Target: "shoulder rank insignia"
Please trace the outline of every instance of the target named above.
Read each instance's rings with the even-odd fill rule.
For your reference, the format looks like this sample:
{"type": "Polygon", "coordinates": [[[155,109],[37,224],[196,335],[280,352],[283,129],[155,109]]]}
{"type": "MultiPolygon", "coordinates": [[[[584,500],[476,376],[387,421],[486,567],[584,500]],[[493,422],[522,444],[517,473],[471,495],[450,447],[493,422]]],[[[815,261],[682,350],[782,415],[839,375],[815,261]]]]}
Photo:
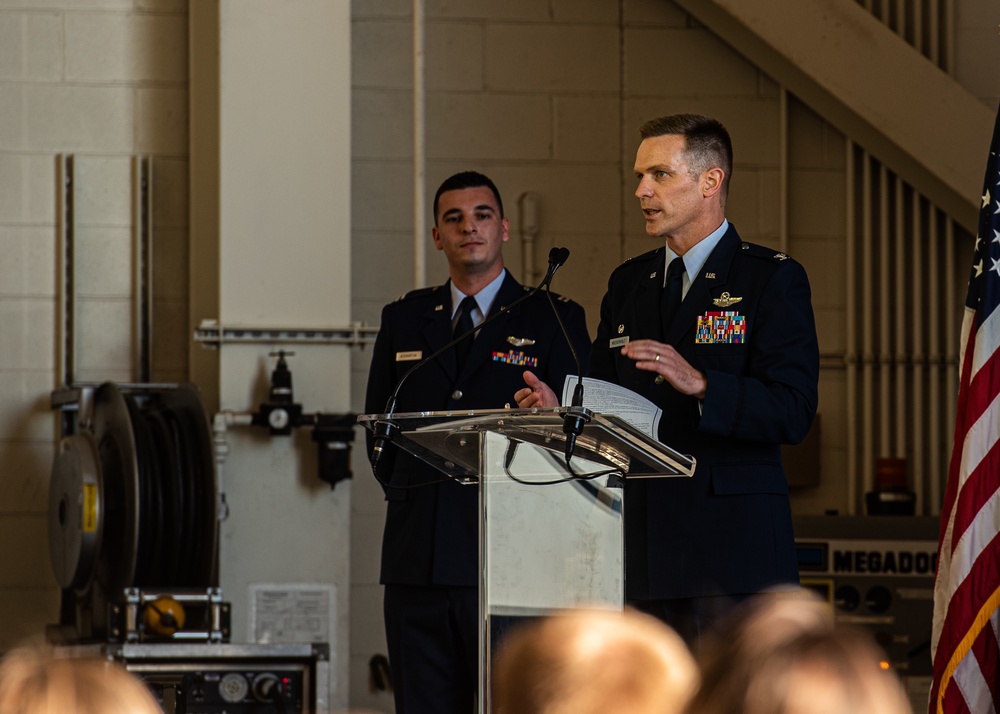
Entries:
{"type": "Polygon", "coordinates": [[[783,251],[776,251],[773,247],[744,242],[741,246],[742,250],[755,257],[762,258],[777,262],[783,262],[790,259],[789,255],[783,251]]]}
{"type": "Polygon", "coordinates": [[[740,302],[744,298],[740,297],[731,297],[728,292],[723,292],[720,297],[712,300],[714,305],[725,308],[740,302]]]}
{"type": "Polygon", "coordinates": [[[521,338],[513,336],[508,336],[506,339],[507,342],[516,347],[520,347],[527,346],[535,344],[535,340],[528,338],[521,338]]]}

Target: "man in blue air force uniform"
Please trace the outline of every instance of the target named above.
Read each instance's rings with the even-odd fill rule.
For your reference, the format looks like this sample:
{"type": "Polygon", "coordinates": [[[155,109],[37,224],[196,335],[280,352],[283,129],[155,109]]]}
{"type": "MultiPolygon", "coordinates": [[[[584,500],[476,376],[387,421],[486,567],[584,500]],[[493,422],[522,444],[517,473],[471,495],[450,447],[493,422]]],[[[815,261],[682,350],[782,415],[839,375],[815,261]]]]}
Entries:
{"type": "MultiPolygon", "coordinates": [[[[376,467],[388,501],[382,552],[381,581],[385,586],[384,611],[397,714],[472,712],[478,684],[478,488],[453,482],[423,462],[391,446],[376,467]]],[[[369,413],[382,413],[401,378],[415,364],[471,328],[528,292],[504,268],[501,249],[510,236],[499,193],[490,179],[473,171],[450,176],[440,187],[434,200],[434,244],[448,259],[450,280],[442,286],[414,291],[384,307],[371,361],[365,409],[369,413]]],[[[576,363],[547,298],[541,291],[427,364],[409,376],[400,389],[395,412],[502,408],[511,404],[527,367],[552,384],[562,384],[567,374],[577,373],[576,363]]],[[[590,342],[583,308],[563,297],[554,301],[585,369],[590,342]]]]}
{"type": "MultiPolygon", "coordinates": [[[[743,242],[724,214],[733,154],[727,130],[714,119],[692,115],[675,115],[649,121],[640,128],[641,141],[635,161],[636,191],[649,235],[665,241],[665,246],[625,262],[611,274],[591,355],[590,376],[614,382],[647,397],[663,409],[658,439],[698,460],[694,477],[627,481],[625,495],[626,559],[626,597],[631,605],[662,618],[697,648],[701,633],[741,599],[770,588],[798,583],[787,483],[782,466],[780,444],[800,442],[808,432],[818,406],[818,346],[807,276],[801,265],[779,251],[743,242]]],[[[556,396],[530,369],[524,376],[529,386],[515,395],[520,407],[551,406],[556,396]]]]}

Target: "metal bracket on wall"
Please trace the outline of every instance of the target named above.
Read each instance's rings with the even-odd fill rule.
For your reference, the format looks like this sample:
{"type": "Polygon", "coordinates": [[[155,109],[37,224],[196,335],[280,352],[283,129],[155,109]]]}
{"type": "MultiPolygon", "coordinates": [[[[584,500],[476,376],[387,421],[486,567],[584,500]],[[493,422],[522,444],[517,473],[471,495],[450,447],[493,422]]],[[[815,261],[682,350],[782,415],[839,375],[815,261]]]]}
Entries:
{"type": "MultiPolygon", "coordinates": [[[[76,268],[77,250],[77,219],[76,215],[77,193],[76,166],[73,154],[58,154],[57,159],[57,218],[59,287],[57,337],[59,377],[63,385],[74,385],[77,373],[78,285],[76,268]]],[[[151,374],[152,310],[153,283],[152,276],[152,169],[150,156],[134,156],[132,166],[134,291],[133,295],[134,337],[133,373],[136,382],[148,382],[151,374]]]]}
{"type": "Polygon", "coordinates": [[[360,347],[373,344],[379,327],[367,326],[363,323],[353,323],[345,327],[323,328],[295,328],[291,327],[275,328],[231,326],[222,326],[217,320],[203,320],[194,333],[194,340],[207,348],[217,348],[226,343],[303,344],[330,344],[360,347]]]}
{"type": "Polygon", "coordinates": [[[153,186],[152,159],[148,156],[134,156],[132,165],[133,199],[133,267],[134,275],[133,328],[134,374],[136,381],[142,383],[150,381],[152,366],[153,304],[153,186]]]}
{"type": "Polygon", "coordinates": [[[75,213],[76,192],[75,187],[74,158],[72,154],[65,155],[57,155],[57,234],[58,246],[57,255],[60,280],[59,285],[60,292],[58,302],[57,339],[59,378],[63,384],[73,384],[76,372],[75,333],[77,321],[75,250],[76,224],[75,213]]]}

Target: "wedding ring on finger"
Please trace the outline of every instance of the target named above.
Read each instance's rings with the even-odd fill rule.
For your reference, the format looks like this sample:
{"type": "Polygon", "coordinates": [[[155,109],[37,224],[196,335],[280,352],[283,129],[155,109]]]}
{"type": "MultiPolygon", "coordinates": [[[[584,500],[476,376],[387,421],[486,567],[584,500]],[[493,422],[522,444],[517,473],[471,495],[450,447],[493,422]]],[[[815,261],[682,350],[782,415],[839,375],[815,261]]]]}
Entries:
{"type": "Polygon", "coordinates": [[[654,360],[655,362],[659,362],[660,360],[660,355],[658,352],[655,356],[654,360]]]}

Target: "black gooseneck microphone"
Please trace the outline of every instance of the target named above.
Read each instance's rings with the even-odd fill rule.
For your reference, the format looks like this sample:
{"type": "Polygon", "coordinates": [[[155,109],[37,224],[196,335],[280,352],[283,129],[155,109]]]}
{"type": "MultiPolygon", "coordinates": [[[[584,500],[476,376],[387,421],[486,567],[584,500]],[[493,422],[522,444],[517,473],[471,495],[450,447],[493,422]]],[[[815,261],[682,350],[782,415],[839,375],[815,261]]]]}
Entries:
{"type": "Polygon", "coordinates": [[[549,300],[576,365],[578,380],[573,393],[571,404],[563,415],[563,432],[566,436],[565,453],[565,460],[568,467],[574,451],[576,440],[582,433],[584,427],[590,420],[589,412],[582,406],[584,391],[582,366],[578,355],[560,316],[552,301],[551,294],[548,293],[549,300]]]}
{"type": "MultiPolygon", "coordinates": [[[[563,432],[566,436],[565,457],[567,466],[573,454],[577,437],[581,435],[584,427],[590,420],[589,414],[582,406],[584,390],[582,370],[580,359],[566,328],[549,292],[547,296],[575,363],[578,377],[570,406],[564,414],[563,419],[563,432]]],[[[547,281],[551,280],[552,274],[565,262],[569,255],[569,250],[565,248],[553,248],[549,255],[549,272],[547,276],[547,281]]]]}
{"type": "MultiPolygon", "coordinates": [[[[409,376],[424,365],[439,356],[513,308],[545,287],[551,304],[579,368],[580,364],[575,351],[552,301],[548,288],[555,273],[569,258],[569,251],[566,247],[559,248],[553,247],[549,252],[547,273],[538,285],[507,306],[489,316],[478,326],[464,333],[446,344],[427,357],[414,364],[400,379],[386,405],[384,413],[388,418],[395,413],[399,392],[402,386],[409,376]]],[[[373,471],[377,475],[377,465],[383,455],[386,445],[392,441],[398,431],[398,426],[386,419],[376,420],[373,429],[373,445],[370,461],[373,471]]],[[[580,392],[582,401],[582,385],[578,385],[580,392]]]]}

